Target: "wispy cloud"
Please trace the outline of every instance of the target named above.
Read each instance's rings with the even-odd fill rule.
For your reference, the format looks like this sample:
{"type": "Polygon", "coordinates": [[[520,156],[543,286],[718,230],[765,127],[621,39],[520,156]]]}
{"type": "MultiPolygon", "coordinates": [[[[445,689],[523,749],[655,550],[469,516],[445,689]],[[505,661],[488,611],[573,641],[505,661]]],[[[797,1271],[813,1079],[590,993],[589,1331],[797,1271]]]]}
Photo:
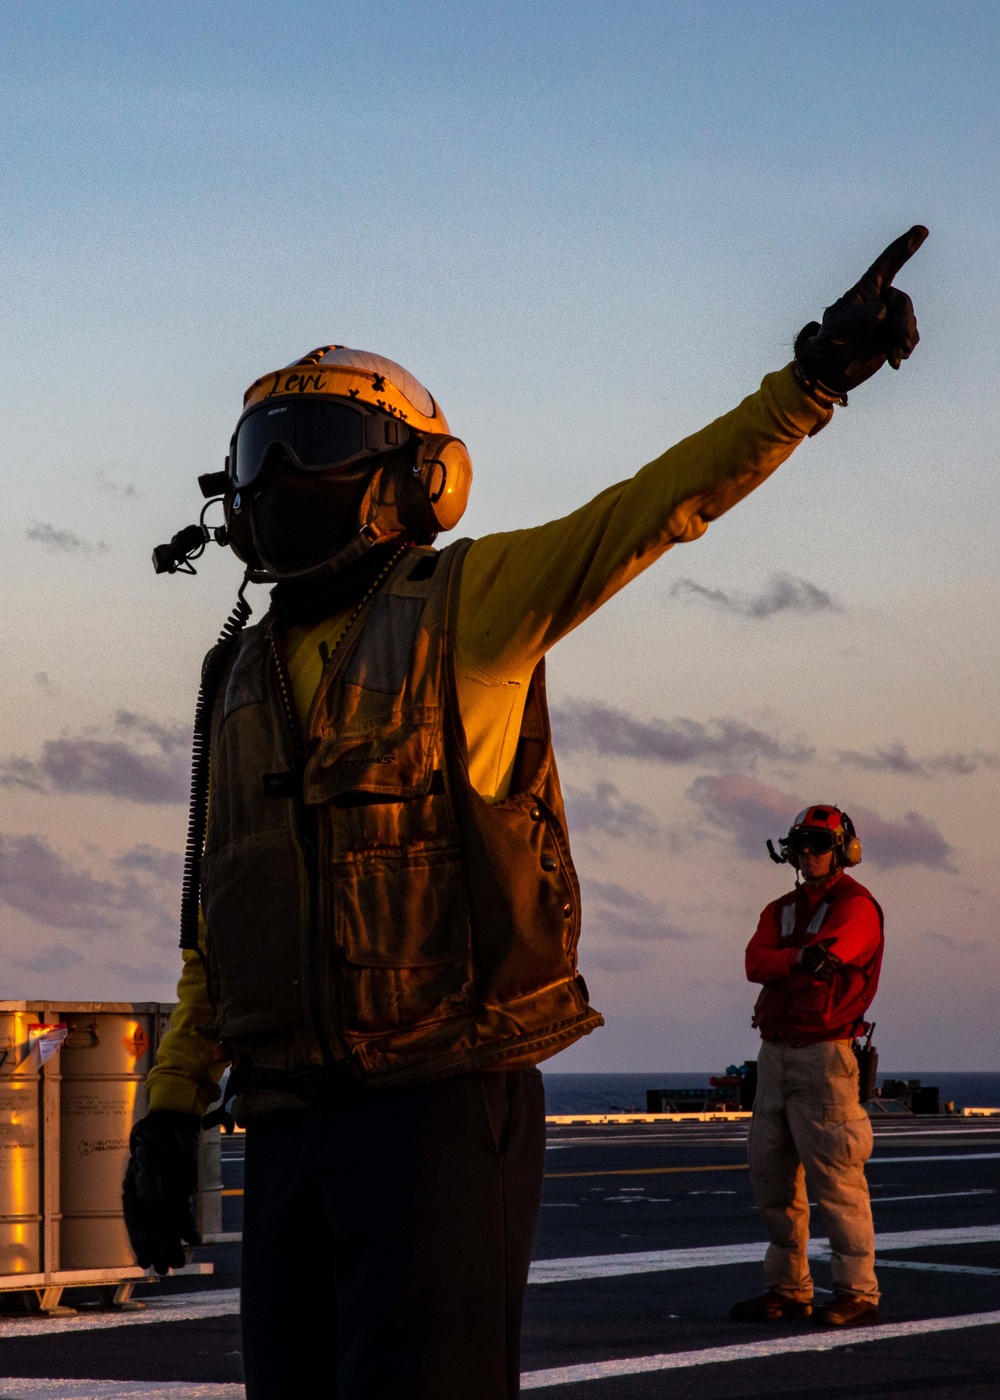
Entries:
{"type": "Polygon", "coordinates": [[[824,612],[840,612],[844,610],[832,594],[807,580],[782,572],[773,573],[763,589],[756,593],[744,593],[706,587],[687,577],[679,579],[670,589],[670,596],[708,605],[733,615],[756,621],[766,620],[781,613],[808,615],[824,612]]]}
{"type": "Polygon", "coordinates": [[[866,771],[929,778],[941,776],[968,776],[981,768],[1000,769],[1000,753],[977,750],[966,753],[952,751],[920,757],[912,756],[903,742],[899,741],[884,748],[877,748],[870,753],[849,750],[840,752],[838,756],[841,762],[866,771]]]}
{"type": "Polygon", "coordinates": [[[119,869],[141,871],[161,880],[173,882],[179,882],[182,876],[184,861],[183,855],[179,852],[169,851],[143,843],[134,847],[118,856],[114,863],[119,869]]]}
{"type": "Polygon", "coordinates": [[[927,939],[952,952],[957,952],[967,954],[974,954],[982,951],[986,945],[985,940],[979,939],[961,940],[951,935],[932,931],[927,931],[925,935],[927,939]]]}
{"type": "Polygon", "coordinates": [[[34,683],[38,689],[48,696],[54,698],[58,697],[61,693],[58,687],[54,684],[49,675],[46,671],[39,671],[34,674],[33,679],[34,683]]]}
{"type": "Polygon", "coordinates": [[[30,956],[12,959],[13,965],[22,970],[39,973],[59,973],[78,966],[83,962],[82,955],[75,950],[56,943],[30,956]]]}
{"type": "MultiPolygon", "coordinates": [[[[686,794],[708,822],[732,835],[741,854],[756,861],[765,854],[764,841],[784,834],[797,812],[809,804],[803,798],[767,785],[747,775],[703,776],[693,783],[686,794]]],[[[932,820],[913,810],[892,821],[865,807],[846,804],[862,841],[865,859],[884,868],[911,865],[953,871],[952,848],[932,820]]]]}
{"type": "Polygon", "coordinates": [[[38,544],[50,553],[91,554],[108,552],[108,545],[102,541],[91,542],[67,529],[59,528],[50,523],[35,521],[25,529],[25,536],[28,540],[38,544]]]}
{"type": "Polygon", "coordinates": [[[100,467],[93,472],[93,478],[96,488],[104,494],[123,500],[138,498],[140,494],[134,484],[121,478],[111,471],[100,467]]]}
{"type": "Polygon", "coordinates": [[[564,793],[569,827],[573,836],[599,833],[617,840],[630,840],[649,845],[654,842],[660,831],[660,826],[654,815],[644,806],[622,796],[616,786],[609,782],[598,782],[589,790],[567,786],[564,793]]]}
{"type": "Polygon", "coordinates": [[[19,787],[42,793],[95,793],[140,803],[158,804],[186,802],[189,792],[190,730],[185,726],[162,722],[128,711],[118,711],[107,731],[88,730],[81,734],[46,741],[37,760],[14,755],[0,762],[0,786],[19,787]]]}
{"type": "Polygon", "coordinates": [[[164,926],[173,921],[168,905],[173,902],[162,889],[155,889],[128,872],[121,880],[102,879],[54,849],[41,834],[17,836],[0,834],[0,901],[49,927],[98,930],[119,927],[131,916],[141,915],[145,924],[164,926]]]}
{"type": "Polygon", "coordinates": [[[584,879],[581,883],[586,921],[591,931],[604,933],[615,939],[622,938],[639,942],[690,941],[700,937],[677,926],[667,918],[664,905],[635,890],[627,889],[617,884],[584,879]]]}
{"type": "Polygon", "coordinates": [[[102,964],[103,968],[127,986],[172,985],[176,983],[178,970],[176,964],[153,960],[142,963],[130,963],[122,961],[108,961],[102,964]]]}
{"type": "Polygon", "coordinates": [[[676,766],[694,763],[724,767],[753,768],[759,760],[799,764],[813,758],[815,750],[809,744],[783,740],[736,719],[718,718],[703,722],[681,717],[668,721],[654,719],[647,722],[599,702],[568,700],[552,710],[553,733],[560,752],[593,753],[606,756],[633,758],[676,766]]]}
{"type": "Polygon", "coordinates": [[[653,955],[649,947],[632,944],[620,944],[612,946],[595,946],[589,940],[581,952],[582,968],[588,975],[594,969],[607,973],[626,975],[642,971],[649,967],[653,960],[653,955]]]}

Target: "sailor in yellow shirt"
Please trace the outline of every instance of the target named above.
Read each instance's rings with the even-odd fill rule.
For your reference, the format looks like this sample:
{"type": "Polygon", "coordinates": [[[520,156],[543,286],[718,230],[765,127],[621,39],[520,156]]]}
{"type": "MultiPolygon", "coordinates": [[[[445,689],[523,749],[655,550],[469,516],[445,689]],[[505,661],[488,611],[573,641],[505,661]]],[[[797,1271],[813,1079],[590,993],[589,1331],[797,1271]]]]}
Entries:
{"type": "Polygon", "coordinates": [[[134,1130],[125,1212],[139,1260],[167,1268],[192,1230],[187,1207],[199,1118],[216,1098],[218,1077],[231,1056],[247,1138],[243,1266],[244,1360],[249,1400],[286,1395],[326,1368],[332,1395],[494,1399],[518,1394],[520,1314],[540,1195],[545,1113],[536,1063],[600,1024],[576,968],[579,897],[548,733],[540,664],[549,649],[674,544],[698,539],[710,523],[761,483],[887,360],[897,369],[918,341],[910,300],[890,283],[927,234],[919,227],[895,241],[857,284],[796,339],[796,359],[733,410],[562,520],[430,551],[429,542],[463,513],[472,466],[430,393],[393,361],[338,346],[325,347],[251,385],[222,480],[230,543],[253,581],[277,583],[266,623],[223,642],[207,663],[202,739],[211,750],[212,788],[207,844],[194,812],[179,1006],[148,1082],[150,1113],[134,1130]],[[296,1285],[307,1270],[308,1302],[296,1285]]]}

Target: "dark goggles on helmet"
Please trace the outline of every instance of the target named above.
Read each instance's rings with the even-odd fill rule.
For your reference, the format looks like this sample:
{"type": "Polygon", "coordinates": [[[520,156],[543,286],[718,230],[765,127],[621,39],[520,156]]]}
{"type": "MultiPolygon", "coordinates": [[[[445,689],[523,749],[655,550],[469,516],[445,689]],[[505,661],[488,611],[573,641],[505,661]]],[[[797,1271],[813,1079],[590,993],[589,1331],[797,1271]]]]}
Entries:
{"type": "Polygon", "coordinates": [[[788,836],[781,844],[786,845],[797,855],[801,855],[808,851],[816,855],[821,855],[834,850],[839,843],[839,833],[819,828],[799,828],[791,830],[788,836]]]}
{"type": "Polygon", "coordinates": [[[410,437],[407,426],[397,419],[333,398],[289,398],[266,401],[245,414],[238,424],[232,440],[227,467],[229,479],[236,488],[245,488],[256,480],[275,445],[284,449],[295,466],[304,472],[317,473],[338,469],[366,457],[402,446],[410,437]]]}

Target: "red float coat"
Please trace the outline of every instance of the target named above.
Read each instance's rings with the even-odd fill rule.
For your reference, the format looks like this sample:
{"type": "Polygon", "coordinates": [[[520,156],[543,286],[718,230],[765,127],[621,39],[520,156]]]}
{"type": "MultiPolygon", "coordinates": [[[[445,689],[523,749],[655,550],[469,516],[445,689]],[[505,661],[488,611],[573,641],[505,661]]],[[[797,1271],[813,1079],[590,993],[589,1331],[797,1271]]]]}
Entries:
{"type": "Polygon", "coordinates": [[[765,907],[746,951],[746,975],[750,981],[764,984],[754,1009],[754,1021],[764,1039],[808,1043],[852,1037],[857,1034],[877,990],[884,943],[884,922],[881,908],[868,890],[845,872],[829,883],[816,887],[802,885],[765,907]],[[795,965],[799,948],[833,939],[829,949],[844,963],[827,981],[809,975],[795,965]]]}

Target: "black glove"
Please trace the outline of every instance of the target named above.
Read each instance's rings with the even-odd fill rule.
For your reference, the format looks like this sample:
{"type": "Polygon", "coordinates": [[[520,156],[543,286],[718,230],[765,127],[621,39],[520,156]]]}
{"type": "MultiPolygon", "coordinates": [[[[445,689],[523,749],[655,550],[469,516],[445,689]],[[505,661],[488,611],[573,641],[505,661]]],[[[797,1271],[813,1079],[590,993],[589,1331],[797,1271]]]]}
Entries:
{"type": "Polygon", "coordinates": [[[192,1211],[192,1198],[197,1188],[200,1118],[186,1113],[162,1110],[150,1113],[133,1127],[130,1139],[130,1157],[123,1185],[123,1212],[130,1240],[139,1265],[145,1267],[153,1266],[159,1275],[185,1264],[185,1256],[182,1241],[197,1245],[201,1242],[192,1211]]]}
{"type": "Polygon", "coordinates": [[[802,950],[799,969],[808,975],[824,981],[831,979],[837,969],[843,966],[842,960],[830,950],[833,939],[827,939],[806,946],[802,950]]]}
{"type": "Polygon", "coordinates": [[[810,322],[799,332],[794,345],[796,366],[808,392],[822,401],[847,403],[847,392],[874,375],[887,360],[895,370],[910,355],[920,339],[910,297],[891,285],[895,276],[928,236],[928,230],[919,224],[890,244],[862,277],[848,292],[825,310],[822,323],[810,322]]]}

